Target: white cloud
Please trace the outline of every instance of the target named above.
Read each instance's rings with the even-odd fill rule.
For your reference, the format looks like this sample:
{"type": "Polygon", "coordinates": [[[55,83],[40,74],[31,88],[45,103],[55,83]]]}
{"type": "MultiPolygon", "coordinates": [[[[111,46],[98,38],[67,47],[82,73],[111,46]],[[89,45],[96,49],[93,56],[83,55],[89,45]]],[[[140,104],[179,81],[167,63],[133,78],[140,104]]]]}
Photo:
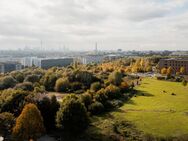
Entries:
{"type": "Polygon", "coordinates": [[[47,47],[55,46],[60,43],[69,44],[69,47],[73,49],[86,49],[88,50],[93,49],[94,42],[98,42],[102,49],[111,49],[120,48],[129,50],[136,49],[183,49],[187,49],[188,40],[185,39],[188,38],[188,5],[187,0],[57,0],[53,1],[49,0],[0,0],[0,48],[12,48],[23,47],[27,44],[31,46],[36,46],[42,39],[47,47]]]}

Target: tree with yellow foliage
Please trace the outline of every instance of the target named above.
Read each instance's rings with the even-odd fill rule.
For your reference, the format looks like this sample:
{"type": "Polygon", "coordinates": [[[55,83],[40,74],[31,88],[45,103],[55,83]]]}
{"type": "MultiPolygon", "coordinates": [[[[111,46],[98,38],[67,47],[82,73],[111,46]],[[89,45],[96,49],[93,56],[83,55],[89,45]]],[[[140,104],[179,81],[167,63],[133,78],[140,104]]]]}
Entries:
{"type": "Polygon", "coordinates": [[[167,75],[170,75],[168,76],[172,75],[173,71],[173,68],[172,67],[168,67],[167,71],[167,75]]]}
{"type": "Polygon", "coordinates": [[[167,74],[167,69],[166,68],[162,68],[161,70],[161,74],[167,74]]]}
{"type": "Polygon", "coordinates": [[[28,140],[32,139],[35,140],[41,136],[44,133],[45,129],[43,123],[43,119],[40,112],[36,106],[37,105],[31,104],[27,104],[22,111],[22,112],[18,118],[17,118],[15,127],[13,129],[13,136],[18,140],[28,140]]]}
{"type": "Polygon", "coordinates": [[[183,74],[185,74],[185,67],[181,67],[180,69],[180,73],[183,74]]]}

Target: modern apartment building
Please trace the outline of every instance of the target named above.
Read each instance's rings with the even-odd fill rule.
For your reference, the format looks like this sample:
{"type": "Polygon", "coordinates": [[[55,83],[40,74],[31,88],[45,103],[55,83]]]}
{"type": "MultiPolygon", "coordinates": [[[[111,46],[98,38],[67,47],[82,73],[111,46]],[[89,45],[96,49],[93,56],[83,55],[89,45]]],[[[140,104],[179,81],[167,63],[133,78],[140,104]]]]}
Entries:
{"type": "Polygon", "coordinates": [[[5,73],[17,70],[21,70],[22,69],[22,65],[20,63],[16,62],[1,62],[0,65],[0,73],[5,73]]]}
{"type": "Polygon", "coordinates": [[[181,67],[184,67],[185,69],[185,73],[188,74],[188,59],[178,59],[173,58],[169,59],[161,59],[159,62],[159,69],[162,70],[160,69],[165,68],[172,67],[173,71],[173,73],[179,72],[181,67]]]}
{"type": "Polygon", "coordinates": [[[69,65],[75,61],[73,60],[75,59],[66,57],[64,58],[41,58],[35,59],[33,63],[35,64],[33,65],[41,68],[46,69],[53,67],[65,67],[69,65]]]}

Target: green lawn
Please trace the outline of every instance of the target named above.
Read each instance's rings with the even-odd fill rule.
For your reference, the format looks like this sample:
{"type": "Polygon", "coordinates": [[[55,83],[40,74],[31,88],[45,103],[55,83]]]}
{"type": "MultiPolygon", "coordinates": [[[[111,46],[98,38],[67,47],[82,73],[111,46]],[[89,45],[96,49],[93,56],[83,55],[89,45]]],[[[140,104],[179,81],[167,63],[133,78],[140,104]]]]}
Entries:
{"type": "Polygon", "coordinates": [[[136,97],[133,97],[120,108],[115,111],[98,116],[92,118],[92,123],[90,127],[86,132],[90,137],[89,141],[94,141],[98,140],[105,141],[114,141],[113,138],[116,140],[125,140],[129,141],[137,140],[141,139],[143,135],[148,134],[152,135],[152,136],[165,138],[168,137],[178,137],[188,135],[188,86],[184,87],[181,83],[162,81],[157,80],[149,78],[144,78],[141,85],[136,87],[138,93],[136,97]],[[176,95],[172,95],[173,92],[176,95]],[[165,91],[166,93],[162,92],[165,91]]]}
{"type": "Polygon", "coordinates": [[[139,92],[139,96],[134,97],[127,103],[119,109],[123,112],[113,112],[113,114],[116,118],[123,119],[127,120],[133,123],[137,128],[145,133],[151,134],[157,136],[164,136],[162,137],[171,136],[178,136],[188,134],[188,86],[184,87],[181,83],[162,81],[157,80],[149,78],[145,78],[140,86],[136,88],[139,92]],[[170,94],[175,93],[175,96],[170,94]],[[162,92],[166,90],[166,93],[162,92]]]}

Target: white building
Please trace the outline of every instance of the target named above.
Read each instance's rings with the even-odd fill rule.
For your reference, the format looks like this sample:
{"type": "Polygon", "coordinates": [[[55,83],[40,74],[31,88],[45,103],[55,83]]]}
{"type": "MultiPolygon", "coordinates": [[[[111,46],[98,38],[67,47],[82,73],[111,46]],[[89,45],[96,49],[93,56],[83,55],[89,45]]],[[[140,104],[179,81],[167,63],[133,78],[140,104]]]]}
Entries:
{"type": "Polygon", "coordinates": [[[38,59],[36,58],[38,57],[25,57],[24,59],[23,57],[22,64],[24,67],[32,67],[34,64],[34,60],[38,59]]]}
{"type": "Polygon", "coordinates": [[[83,56],[79,58],[80,62],[83,64],[97,63],[101,63],[104,59],[105,58],[104,55],[85,55],[87,56],[83,56]]]}

